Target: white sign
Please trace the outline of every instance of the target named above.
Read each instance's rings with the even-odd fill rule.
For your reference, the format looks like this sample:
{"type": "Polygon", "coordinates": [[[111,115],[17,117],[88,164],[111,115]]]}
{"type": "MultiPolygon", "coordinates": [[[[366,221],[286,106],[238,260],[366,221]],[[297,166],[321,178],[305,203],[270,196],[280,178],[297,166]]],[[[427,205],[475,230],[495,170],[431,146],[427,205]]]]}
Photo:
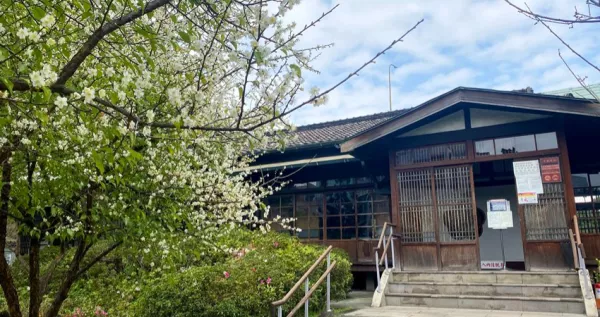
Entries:
{"type": "Polygon", "coordinates": [[[504,267],[504,262],[502,261],[481,261],[481,269],[486,270],[502,270],[504,267]]]}
{"type": "Polygon", "coordinates": [[[532,193],[519,193],[518,196],[518,203],[521,204],[537,204],[538,202],[538,194],[536,193],[530,192],[532,193]]]}
{"type": "Polygon", "coordinates": [[[493,199],[488,201],[488,212],[497,212],[506,211],[510,210],[510,206],[509,202],[505,199],[493,199]]]}
{"type": "Polygon", "coordinates": [[[540,171],[539,160],[531,160],[529,161],[521,161],[513,162],[513,166],[514,174],[516,179],[517,191],[519,193],[530,193],[543,194],[543,185],[540,171]]]}
{"type": "Polygon", "coordinates": [[[495,212],[488,212],[487,217],[488,227],[492,229],[505,229],[513,227],[513,220],[512,213],[509,209],[509,211],[495,212]]]}

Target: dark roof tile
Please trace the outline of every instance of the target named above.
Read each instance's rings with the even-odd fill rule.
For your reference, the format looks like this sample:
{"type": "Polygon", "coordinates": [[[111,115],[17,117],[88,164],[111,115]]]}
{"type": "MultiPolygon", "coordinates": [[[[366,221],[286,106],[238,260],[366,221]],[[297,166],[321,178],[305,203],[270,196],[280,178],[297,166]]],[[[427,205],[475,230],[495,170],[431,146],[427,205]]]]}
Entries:
{"type": "Polygon", "coordinates": [[[333,121],[300,126],[296,130],[292,132],[289,140],[286,145],[287,149],[301,148],[326,144],[338,143],[351,138],[367,130],[401,115],[410,109],[401,109],[393,111],[379,113],[363,116],[333,121]]]}

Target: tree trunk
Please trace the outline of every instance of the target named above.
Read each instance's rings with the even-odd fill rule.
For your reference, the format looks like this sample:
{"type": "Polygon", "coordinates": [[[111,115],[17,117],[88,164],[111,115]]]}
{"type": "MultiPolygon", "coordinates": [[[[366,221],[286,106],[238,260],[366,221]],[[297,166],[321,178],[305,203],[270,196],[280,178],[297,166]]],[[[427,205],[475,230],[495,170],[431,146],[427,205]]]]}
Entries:
{"type": "MultiPolygon", "coordinates": [[[[11,189],[11,181],[12,167],[9,161],[12,155],[11,151],[5,148],[0,155],[0,162],[2,165],[2,186],[0,192],[0,248],[3,252],[6,245],[8,219],[9,201],[11,189]]],[[[10,317],[22,317],[18,294],[7,262],[4,256],[0,256],[0,285],[3,291],[5,299],[8,305],[8,309],[10,317]]]]}
{"type": "Polygon", "coordinates": [[[84,240],[81,240],[74,255],[68,270],[65,278],[62,282],[49,308],[45,311],[44,317],[57,317],[59,313],[61,307],[63,303],[67,297],[71,287],[76,280],[78,276],[79,268],[84,257],[88,249],[84,240]]]}
{"type": "Polygon", "coordinates": [[[32,237],[31,242],[29,256],[29,278],[30,292],[29,317],[39,317],[40,307],[42,299],[41,300],[40,279],[40,243],[39,239],[32,237]]]}

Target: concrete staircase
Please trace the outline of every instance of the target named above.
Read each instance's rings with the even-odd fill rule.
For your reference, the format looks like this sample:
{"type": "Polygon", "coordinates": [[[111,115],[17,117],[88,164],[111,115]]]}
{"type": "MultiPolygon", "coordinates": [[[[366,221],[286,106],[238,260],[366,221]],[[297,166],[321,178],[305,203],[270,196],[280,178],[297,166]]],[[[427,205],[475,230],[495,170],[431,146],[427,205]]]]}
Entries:
{"type": "Polygon", "coordinates": [[[585,313],[585,309],[577,272],[521,272],[499,271],[453,272],[408,272],[392,271],[384,290],[385,296],[385,306],[421,306],[451,308],[461,308],[495,310],[549,312],[572,313],[585,313]]]}

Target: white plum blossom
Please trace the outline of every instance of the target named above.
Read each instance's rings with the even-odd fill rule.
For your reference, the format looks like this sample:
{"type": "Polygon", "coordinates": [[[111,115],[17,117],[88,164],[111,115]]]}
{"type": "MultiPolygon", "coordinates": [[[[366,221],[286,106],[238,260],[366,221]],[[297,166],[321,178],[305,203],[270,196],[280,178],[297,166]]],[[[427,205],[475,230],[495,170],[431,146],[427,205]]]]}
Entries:
{"type": "Polygon", "coordinates": [[[155,112],[151,109],[146,112],[146,116],[147,122],[152,123],[154,120],[155,116],[155,112]]]}
{"type": "Polygon", "coordinates": [[[41,36],[40,36],[39,32],[33,32],[33,31],[28,33],[28,36],[31,41],[35,42],[39,41],[41,36]]]}
{"type": "Polygon", "coordinates": [[[104,89],[100,89],[98,92],[98,96],[101,98],[105,98],[106,96],[106,91],[104,89]]]}
{"type": "Polygon", "coordinates": [[[17,37],[22,40],[27,38],[29,35],[29,30],[26,28],[20,28],[16,34],[17,37]]]}
{"type": "Polygon", "coordinates": [[[83,90],[84,97],[84,101],[87,103],[91,103],[95,97],[95,91],[94,89],[89,87],[85,87],[83,90]]]}
{"type": "Polygon", "coordinates": [[[42,27],[47,28],[48,28],[52,27],[55,22],[55,20],[54,16],[50,15],[46,15],[40,20],[42,27]]]}
{"type": "Polygon", "coordinates": [[[44,86],[45,82],[45,80],[41,73],[42,72],[36,71],[31,73],[30,74],[30,80],[33,87],[39,88],[44,86]]]}
{"type": "Polygon", "coordinates": [[[61,109],[67,106],[67,98],[65,97],[60,96],[55,99],[54,104],[55,105],[60,109],[61,109]]]}

